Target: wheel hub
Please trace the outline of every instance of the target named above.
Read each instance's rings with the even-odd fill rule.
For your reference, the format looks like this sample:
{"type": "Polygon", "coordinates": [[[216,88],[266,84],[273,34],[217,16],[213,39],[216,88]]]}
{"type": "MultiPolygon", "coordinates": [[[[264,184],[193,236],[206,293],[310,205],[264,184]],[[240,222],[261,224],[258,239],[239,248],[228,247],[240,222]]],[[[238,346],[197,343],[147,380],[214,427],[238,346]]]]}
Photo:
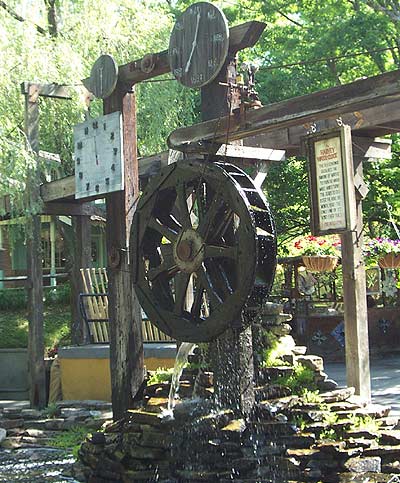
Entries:
{"type": "Polygon", "coordinates": [[[193,273],[199,268],[204,258],[204,243],[201,236],[193,229],[188,229],[181,232],[174,246],[173,251],[174,259],[179,269],[187,273],[193,273]]]}

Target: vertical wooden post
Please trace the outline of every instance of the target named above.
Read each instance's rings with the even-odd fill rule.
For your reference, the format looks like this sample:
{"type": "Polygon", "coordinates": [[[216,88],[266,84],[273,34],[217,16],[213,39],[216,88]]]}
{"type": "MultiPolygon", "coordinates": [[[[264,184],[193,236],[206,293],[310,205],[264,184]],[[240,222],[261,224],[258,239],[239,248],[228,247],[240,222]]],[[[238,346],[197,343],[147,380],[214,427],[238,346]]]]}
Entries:
{"type": "Polygon", "coordinates": [[[73,344],[81,344],[87,341],[88,337],[87,329],[84,325],[84,322],[79,310],[79,293],[84,292],[82,279],[80,271],[81,268],[89,268],[91,265],[91,228],[89,216],[77,216],[72,218],[72,226],[75,239],[73,242],[74,251],[71,284],[71,303],[72,325],[73,329],[71,335],[73,344]]]}
{"type": "MultiPolygon", "coordinates": [[[[229,329],[213,343],[211,352],[213,361],[215,397],[218,404],[224,407],[232,407],[243,413],[250,412],[254,404],[254,368],[251,326],[241,333],[233,329],[229,329]]],[[[202,120],[206,121],[230,113],[231,108],[228,96],[230,92],[226,86],[228,65],[234,59],[229,59],[216,79],[211,83],[201,89],[201,104],[202,120]]]]}
{"type": "Polygon", "coordinates": [[[132,220],[139,191],[139,179],[137,149],[136,120],[136,102],[134,90],[127,92],[123,86],[118,85],[113,94],[108,98],[104,100],[104,114],[121,110],[123,121],[123,138],[125,170],[125,191],[109,194],[106,201],[107,209],[107,219],[106,230],[109,282],[110,355],[110,361],[112,388],[112,402],[114,419],[120,419],[131,405],[133,399],[144,380],[144,363],[143,342],[141,322],[141,309],[132,285],[128,255],[129,251],[129,239],[132,220]]]}
{"type": "MultiPolygon", "coordinates": [[[[30,402],[32,407],[43,408],[46,404],[46,391],[44,357],[43,310],[43,280],[41,234],[41,222],[40,215],[33,214],[27,216],[27,276],[29,323],[28,354],[28,363],[30,386],[30,402]]],[[[32,210],[39,210],[40,200],[40,174],[37,162],[37,154],[39,150],[39,107],[37,102],[39,94],[38,86],[28,84],[28,88],[25,94],[25,129],[28,146],[34,157],[35,161],[29,170],[27,181],[27,193],[28,207],[32,210]]]]}
{"type": "Polygon", "coordinates": [[[54,288],[57,284],[57,280],[55,276],[56,274],[56,225],[55,218],[56,217],[52,216],[50,222],[50,274],[51,276],[50,281],[50,285],[54,288]]]}
{"type": "MultiPolygon", "coordinates": [[[[355,388],[356,394],[362,397],[365,401],[370,402],[371,398],[371,391],[369,357],[368,323],[365,268],[362,251],[363,239],[362,231],[363,227],[362,205],[361,196],[356,196],[356,203],[351,206],[351,218],[356,225],[351,230],[341,235],[342,249],[343,288],[345,325],[345,341],[347,384],[355,388]]],[[[354,171],[357,178],[362,180],[362,162],[360,158],[354,158],[354,171]]]]}

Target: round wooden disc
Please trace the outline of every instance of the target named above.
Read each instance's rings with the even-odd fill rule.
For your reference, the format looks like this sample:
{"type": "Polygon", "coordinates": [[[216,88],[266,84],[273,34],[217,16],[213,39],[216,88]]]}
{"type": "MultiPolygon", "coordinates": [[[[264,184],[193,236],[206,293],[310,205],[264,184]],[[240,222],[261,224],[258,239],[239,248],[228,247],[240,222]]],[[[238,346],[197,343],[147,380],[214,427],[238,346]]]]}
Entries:
{"type": "Polygon", "coordinates": [[[116,86],[118,78],[118,66],[114,59],[111,55],[105,54],[99,57],[95,62],[91,70],[90,80],[91,82],[91,91],[97,98],[104,99],[110,96],[114,90],[116,86]]]}
{"type": "Polygon", "coordinates": [[[227,19],[222,11],[216,6],[207,2],[199,2],[189,6],[176,23],[171,34],[169,46],[169,61],[172,73],[179,82],[187,87],[200,88],[215,79],[224,64],[228,53],[229,43],[229,31],[227,19]]]}

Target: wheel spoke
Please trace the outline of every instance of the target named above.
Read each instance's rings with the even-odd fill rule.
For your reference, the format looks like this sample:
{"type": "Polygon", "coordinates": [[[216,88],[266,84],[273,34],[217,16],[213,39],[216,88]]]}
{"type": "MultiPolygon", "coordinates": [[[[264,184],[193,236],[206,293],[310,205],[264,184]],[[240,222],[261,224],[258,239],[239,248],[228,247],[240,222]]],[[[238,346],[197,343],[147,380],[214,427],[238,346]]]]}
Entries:
{"type": "Polygon", "coordinates": [[[232,210],[228,210],[224,215],[224,216],[219,224],[216,228],[217,229],[212,232],[212,239],[216,240],[224,236],[226,231],[231,223],[233,218],[234,213],[232,210]]]}
{"type": "Polygon", "coordinates": [[[213,281],[213,285],[220,295],[225,300],[228,296],[232,294],[233,290],[230,282],[227,276],[223,267],[217,262],[212,260],[208,260],[205,264],[211,280],[213,281]]]}
{"type": "Polygon", "coordinates": [[[222,303],[221,299],[215,290],[208,276],[204,267],[205,266],[203,266],[198,269],[196,273],[199,281],[200,283],[204,288],[210,300],[211,305],[216,305],[222,303]]]}
{"type": "Polygon", "coordinates": [[[151,219],[148,224],[148,227],[158,232],[159,233],[171,242],[173,242],[177,240],[178,234],[170,228],[164,224],[160,224],[157,220],[153,219],[151,219]]]}
{"type": "Polygon", "coordinates": [[[175,296],[174,313],[177,315],[182,315],[186,298],[187,290],[190,277],[190,274],[183,272],[181,272],[176,275],[174,280],[175,282],[175,296]]]}
{"type": "Polygon", "coordinates": [[[190,215],[188,207],[187,200],[186,186],[184,182],[178,184],[176,189],[177,195],[176,204],[178,208],[180,217],[180,221],[184,229],[192,228],[191,220],[190,219],[190,215]]]}
{"type": "Polygon", "coordinates": [[[198,229],[199,235],[206,239],[215,218],[221,206],[221,197],[217,192],[213,198],[210,205],[208,210],[204,215],[199,224],[198,229]]]}
{"type": "Polygon", "coordinates": [[[200,311],[203,300],[204,288],[199,282],[197,285],[195,294],[194,299],[191,310],[191,315],[194,317],[199,317],[200,315],[200,311]]]}
{"type": "Polygon", "coordinates": [[[168,257],[164,257],[163,261],[158,267],[150,268],[148,272],[147,273],[147,277],[150,282],[153,282],[156,278],[162,274],[168,275],[169,276],[173,276],[177,269],[177,267],[174,260],[172,256],[168,257]]]}
{"type": "Polygon", "coordinates": [[[237,255],[237,247],[235,246],[230,247],[224,246],[205,245],[204,257],[207,259],[208,258],[225,258],[236,259],[237,255]]]}

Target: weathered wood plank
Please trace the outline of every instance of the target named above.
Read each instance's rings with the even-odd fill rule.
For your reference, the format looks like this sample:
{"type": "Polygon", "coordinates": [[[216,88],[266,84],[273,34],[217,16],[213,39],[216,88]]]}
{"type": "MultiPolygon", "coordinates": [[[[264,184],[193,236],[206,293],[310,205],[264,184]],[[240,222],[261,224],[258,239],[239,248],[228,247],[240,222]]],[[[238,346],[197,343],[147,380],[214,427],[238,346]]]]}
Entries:
{"type": "MultiPolygon", "coordinates": [[[[194,149],[199,142],[206,141],[212,141],[223,142],[241,139],[260,133],[265,133],[325,119],[334,116],[341,116],[345,113],[352,113],[360,110],[378,106],[400,100],[400,90],[398,86],[400,81],[400,70],[357,81],[349,84],[328,89],[280,102],[261,108],[247,111],[244,120],[235,114],[219,119],[215,119],[185,128],[180,128],[169,135],[168,144],[171,149],[183,150],[194,149]]],[[[359,118],[359,128],[363,121],[359,118]]],[[[285,141],[290,144],[290,138],[285,141]]]]}
{"type": "Polygon", "coordinates": [[[31,91],[31,95],[63,99],[72,99],[71,90],[67,87],[62,85],[54,84],[56,83],[46,84],[23,82],[21,85],[21,90],[22,94],[27,95],[29,90],[30,93],[31,91]]]}
{"type": "Polygon", "coordinates": [[[123,128],[125,168],[125,191],[108,194],[106,199],[107,213],[106,236],[107,245],[109,284],[110,355],[113,415],[115,420],[121,418],[127,409],[131,407],[133,398],[137,393],[144,380],[144,361],[141,312],[140,306],[131,282],[129,259],[128,260],[130,230],[139,190],[139,171],[137,154],[136,115],[135,95],[134,91],[127,93],[117,87],[116,91],[104,101],[104,110],[106,114],[116,111],[121,111],[123,118],[123,128]]]}
{"type": "MultiPolygon", "coordinates": [[[[160,52],[152,54],[148,54],[142,58],[128,63],[119,67],[118,74],[120,81],[133,84],[156,77],[163,74],[170,72],[170,68],[168,58],[168,49],[160,52]]],[[[266,26],[265,22],[251,21],[240,25],[229,28],[230,35],[229,44],[229,51],[233,53],[248,47],[252,47],[256,43],[266,26]]],[[[88,77],[81,82],[90,90],[91,83],[88,77]]]]}
{"type": "Polygon", "coordinates": [[[51,202],[57,200],[70,199],[74,199],[75,193],[75,176],[68,176],[68,177],[42,184],[40,187],[40,192],[43,202],[51,202]]]}
{"type": "MultiPolygon", "coordinates": [[[[43,275],[42,265],[41,230],[41,221],[39,215],[28,215],[26,224],[27,240],[28,311],[29,315],[28,359],[30,406],[42,409],[46,404],[46,391],[44,357],[43,299],[42,279],[43,275]]],[[[37,155],[39,148],[39,107],[37,101],[37,88],[28,84],[26,88],[25,101],[25,131],[28,144],[33,154],[37,155]]],[[[40,203],[40,171],[36,162],[28,173],[27,186],[27,198],[28,206],[32,208],[40,203]]]]}
{"type": "Polygon", "coordinates": [[[42,214],[48,215],[81,216],[97,216],[105,218],[106,214],[105,210],[91,203],[83,203],[61,202],[48,202],[43,204],[42,214]]]}
{"type": "MultiPolygon", "coordinates": [[[[400,131],[400,125],[399,116],[400,108],[400,101],[395,101],[388,104],[387,103],[353,112],[345,113],[340,116],[343,123],[348,125],[352,128],[352,132],[358,137],[363,137],[372,138],[400,131]]],[[[306,123],[286,128],[279,128],[266,133],[248,137],[244,139],[244,144],[249,146],[268,147],[273,146],[278,149],[286,149],[288,156],[300,155],[301,145],[301,138],[307,134],[311,127],[311,123],[306,123]]],[[[316,132],[320,132],[321,130],[333,128],[337,126],[336,116],[331,117],[327,116],[327,118],[312,123],[316,132]]]]}
{"type": "MultiPolygon", "coordinates": [[[[361,198],[357,197],[352,204],[352,213],[353,223],[352,230],[341,235],[342,255],[344,312],[345,326],[345,347],[347,382],[348,386],[355,387],[356,394],[361,396],[366,402],[370,402],[371,398],[368,327],[366,283],[365,267],[362,248],[363,244],[363,226],[362,203],[361,198]]],[[[362,161],[358,157],[354,161],[354,175],[362,180],[363,174],[362,161]]]]}

